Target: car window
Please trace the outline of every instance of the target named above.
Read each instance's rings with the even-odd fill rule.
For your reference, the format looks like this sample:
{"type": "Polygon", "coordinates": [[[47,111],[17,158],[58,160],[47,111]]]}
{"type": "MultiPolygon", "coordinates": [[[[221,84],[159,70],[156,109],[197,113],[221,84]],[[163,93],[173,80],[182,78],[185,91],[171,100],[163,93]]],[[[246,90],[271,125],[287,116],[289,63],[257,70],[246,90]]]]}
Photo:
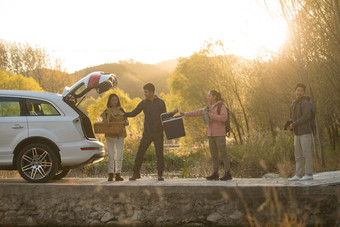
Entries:
{"type": "Polygon", "coordinates": [[[21,116],[20,105],[19,98],[4,97],[0,97],[0,117],[8,117],[21,116]]]}
{"type": "Polygon", "coordinates": [[[30,116],[55,116],[60,115],[60,114],[56,108],[51,104],[45,101],[40,100],[28,99],[26,101],[27,108],[30,116]]]}
{"type": "Polygon", "coordinates": [[[76,89],[75,94],[78,95],[82,93],[86,88],[84,83],[82,83],[81,86],[76,89]]]}

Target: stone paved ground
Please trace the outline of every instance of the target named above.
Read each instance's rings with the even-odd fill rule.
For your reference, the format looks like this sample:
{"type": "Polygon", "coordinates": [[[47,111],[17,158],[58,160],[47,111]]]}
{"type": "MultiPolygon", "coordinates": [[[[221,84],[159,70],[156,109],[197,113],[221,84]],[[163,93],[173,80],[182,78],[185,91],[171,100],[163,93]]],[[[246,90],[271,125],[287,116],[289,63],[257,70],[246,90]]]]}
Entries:
{"type": "Polygon", "coordinates": [[[335,171],[315,174],[313,181],[301,181],[291,182],[274,174],[267,174],[265,178],[236,178],[230,181],[208,181],[204,178],[167,178],[162,183],[153,176],[144,177],[136,181],[108,182],[106,178],[68,178],[44,184],[31,184],[20,178],[0,179],[0,226],[39,226],[43,224],[48,227],[50,224],[64,226],[115,226],[119,225],[130,226],[148,226],[152,225],[161,226],[246,226],[250,217],[262,226],[270,220],[273,225],[284,226],[283,214],[290,220],[309,226],[340,226],[340,171],[335,171]]]}
{"type": "MultiPolygon", "coordinates": [[[[310,181],[288,181],[287,178],[275,177],[276,175],[271,177],[263,178],[235,178],[230,181],[208,181],[203,178],[177,178],[165,179],[165,181],[161,182],[152,177],[142,177],[141,179],[134,181],[129,181],[126,179],[121,182],[109,182],[104,178],[67,178],[57,181],[52,181],[47,184],[66,185],[70,184],[73,185],[91,185],[114,186],[132,186],[130,187],[139,186],[188,186],[218,186],[233,187],[237,186],[242,187],[267,186],[273,187],[288,186],[296,187],[317,186],[340,185],[340,171],[334,171],[330,172],[315,173],[314,180],[310,181]]],[[[0,184],[6,184],[10,183],[21,184],[27,184],[27,182],[20,178],[9,178],[7,179],[0,179],[0,184]]]]}

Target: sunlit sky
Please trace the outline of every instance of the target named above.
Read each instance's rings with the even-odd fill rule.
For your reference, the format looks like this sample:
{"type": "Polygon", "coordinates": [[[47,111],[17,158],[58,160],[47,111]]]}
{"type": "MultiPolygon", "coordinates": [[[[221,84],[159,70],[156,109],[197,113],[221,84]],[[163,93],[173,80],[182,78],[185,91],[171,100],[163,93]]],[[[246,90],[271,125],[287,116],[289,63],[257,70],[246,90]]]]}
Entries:
{"type": "Polygon", "coordinates": [[[287,35],[286,26],[280,18],[271,16],[261,4],[262,0],[121,0],[0,0],[0,38],[8,42],[28,43],[33,46],[38,46],[47,50],[52,59],[60,58],[66,71],[70,73],[91,66],[131,59],[139,62],[152,64],[166,60],[189,56],[200,50],[205,41],[212,41],[221,40],[229,53],[251,58],[264,51],[275,52],[283,43],[287,35]]]}

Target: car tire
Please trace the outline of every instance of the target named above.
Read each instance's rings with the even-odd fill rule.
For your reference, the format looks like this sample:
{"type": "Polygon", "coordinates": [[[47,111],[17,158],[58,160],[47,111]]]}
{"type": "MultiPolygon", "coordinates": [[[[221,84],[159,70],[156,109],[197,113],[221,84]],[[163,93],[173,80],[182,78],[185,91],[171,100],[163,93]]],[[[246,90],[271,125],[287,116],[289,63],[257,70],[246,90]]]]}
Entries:
{"type": "Polygon", "coordinates": [[[62,170],[58,170],[55,175],[52,179],[55,180],[59,180],[65,177],[71,170],[72,169],[64,169],[62,170]]]}
{"type": "Polygon", "coordinates": [[[23,178],[29,182],[34,183],[44,183],[48,181],[54,177],[58,169],[58,159],[53,149],[48,146],[44,144],[37,143],[33,144],[27,146],[21,150],[17,158],[17,167],[18,171],[23,178]]]}

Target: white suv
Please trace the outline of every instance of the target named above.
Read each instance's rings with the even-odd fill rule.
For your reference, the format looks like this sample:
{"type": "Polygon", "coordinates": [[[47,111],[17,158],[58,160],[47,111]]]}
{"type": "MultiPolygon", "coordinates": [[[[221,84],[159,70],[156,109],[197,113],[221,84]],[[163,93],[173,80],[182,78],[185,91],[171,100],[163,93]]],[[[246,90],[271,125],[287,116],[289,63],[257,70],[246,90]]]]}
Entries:
{"type": "Polygon", "coordinates": [[[85,94],[94,88],[98,93],[102,93],[116,86],[117,82],[116,77],[112,74],[106,74],[102,72],[94,72],[85,77],[70,88],[65,88],[63,95],[45,92],[6,90],[0,90],[0,169],[5,170],[18,170],[21,176],[26,180],[30,182],[46,182],[51,179],[60,179],[68,174],[70,169],[100,161],[103,159],[105,152],[103,144],[96,139],[92,127],[90,120],[77,106],[81,101],[85,94]]]}

